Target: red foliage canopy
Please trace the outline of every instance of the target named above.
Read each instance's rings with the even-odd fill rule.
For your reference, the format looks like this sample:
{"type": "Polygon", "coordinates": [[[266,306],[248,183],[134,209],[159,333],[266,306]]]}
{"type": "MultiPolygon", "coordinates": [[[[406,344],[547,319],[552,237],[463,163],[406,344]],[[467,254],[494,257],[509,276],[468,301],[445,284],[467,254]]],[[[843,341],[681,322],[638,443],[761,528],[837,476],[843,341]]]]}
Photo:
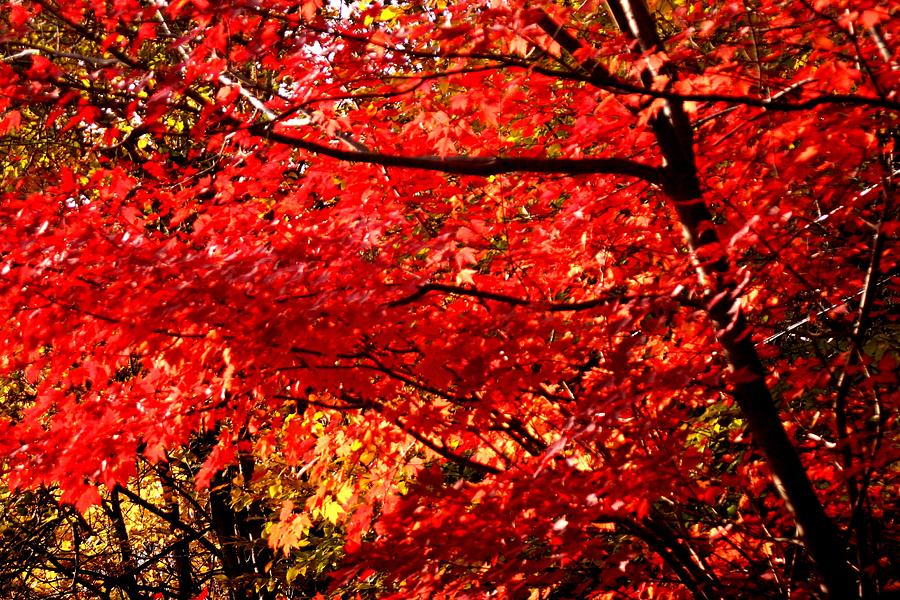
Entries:
{"type": "MultiPolygon", "coordinates": [[[[577,3],[472,1],[369,2],[16,0],[0,4],[0,132],[6,152],[0,200],[0,361],[6,374],[23,373],[35,391],[33,405],[3,408],[0,455],[12,486],[57,484],[65,501],[90,506],[98,484],[110,486],[132,476],[137,453],[157,461],[199,432],[217,430],[221,442],[197,480],[200,486],[239,452],[282,452],[322,487],[303,510],[321,510],[333,491],[348,530],[352,575],[370,567],[386,571],[401,596],[552,593],[559,597],[659,597],[818,594],[871,597],[897,586],[897,412],[896,185],[900,68],[900,20],[892,3],[842,1],[713,3],[622,0],[577,3]],[[355,460],[355,470],[334,468],[333,456],[355,460]]],[[[285,544],[294,516],[288,508],[276,530],[285,544]]]]}

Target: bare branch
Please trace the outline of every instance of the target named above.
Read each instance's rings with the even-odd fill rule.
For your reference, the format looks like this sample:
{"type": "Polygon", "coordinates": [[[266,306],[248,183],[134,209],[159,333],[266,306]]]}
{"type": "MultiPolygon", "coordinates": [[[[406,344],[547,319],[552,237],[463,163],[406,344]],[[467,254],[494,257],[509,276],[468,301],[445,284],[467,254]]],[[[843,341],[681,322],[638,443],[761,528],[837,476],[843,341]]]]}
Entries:
{"type": "Polygon", "coordinates": [[[432,292],[436,292],[493,301],[515,306],[525,306],[549,312],[576,312],[610,304],[648,299],[672,298],[680,303],[700,308],[700,304],[692,301],[684,293],[674,297],[670,294],[645,294],[629,295],[618,292],[605,294],[595,298],[574,302],[542,302],[499,293],[447,284],[434,283],[420,285],[416,291],[409,295],[388,303],[387,306],[392,307],[408,305],[422,298],[432,292]]]}
{"type": "Polygon", "coordinates": [[[411,156],[344,150],[271,130],[268,124],[256,124],[249,127],[250,132],[273,141],[348,162],[373,164],[388,167],[408,168],[462,175],[487,176],[519,172],[574,175],[589,174],[603,174],[635,177],[652,184],[661,184],[662,178],[658,168],[628,159],[615,158],[558,159],[521,157],[411,156]]]}

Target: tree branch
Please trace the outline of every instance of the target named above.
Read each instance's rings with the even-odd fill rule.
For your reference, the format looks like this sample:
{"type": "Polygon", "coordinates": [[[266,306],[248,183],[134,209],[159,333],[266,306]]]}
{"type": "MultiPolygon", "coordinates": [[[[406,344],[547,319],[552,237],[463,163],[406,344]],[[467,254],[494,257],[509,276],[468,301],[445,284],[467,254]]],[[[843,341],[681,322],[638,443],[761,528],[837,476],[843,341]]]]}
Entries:
{"type": "Polygon", "coordinates": [[[682,304],[691,306],[698,309],[703,309],[702,305],[693,301],[685,294],[674,296],[670,294],[644,294],[630,295],[616,292],[610,293],[586,300],[574,302],[539,302],[524,298],[499,293],[447,284],[435,283],[422,284],[414,293],[388,303],[387,307],[396,307],[410,304],[424,297],[431,292],[436,292],[493,301],[514,306],[525,306],[549,312],[575,312],[594,308],[619,302],[628,302],[637,300],[671,298],[682,304]]]}
{"type": "Polygon", "coordinates": [[[635,177],[652,184],[662,184],[660,169],[629,159],[613,158],[558,159],[521,157],[411,156],[344,150],[272,130],[268,123],[259,123],[247,127],[250,132],[273,141],[348,162],[373,164],[388,167],[408,168],[462,175],[487,176],[519,172],[574,175],[587,174],[603,174],[635,177]]]}

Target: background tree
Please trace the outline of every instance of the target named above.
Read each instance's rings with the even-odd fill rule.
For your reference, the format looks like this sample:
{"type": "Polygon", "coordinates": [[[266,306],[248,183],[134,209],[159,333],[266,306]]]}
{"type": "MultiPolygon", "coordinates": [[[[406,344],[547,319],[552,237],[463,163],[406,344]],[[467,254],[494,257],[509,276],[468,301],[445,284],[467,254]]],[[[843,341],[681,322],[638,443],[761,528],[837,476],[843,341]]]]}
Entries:
{"type": "MultiPolygon", "coordinates": [[[[267,530],[272,527],[283,502],[301,503],[314,492],[298,471],[287,466],[282,455],[274,454],[254,466],[245,455],[238,465],[216,474],[209,489],[196,489],[194,479],[212,445],[206,440],[195,440],[185,448],[154,465],[139,459],[138,475],[124,485],[103,492],[97,505],[81,513],[70,506],[59,506],[59,494],[50,489],[4,494],[0,500],[0,556],[3,566],[0,572],[0,594],[5,598],[26,600],[68,598],[192,599],[204,590],[213,598],[306,598],[328,590],[327,575],[335,569],[343,554],[344,535],[328,520],[309,521],[309,535],[294,550],[276,554],[269,548],[267,530]]],[[[21,382],[13,382],[4,389],[4,406],[21,402],[21,382]]],[[[364,590],[370,586],[354,586],[355,592],[364,590]]]]}
{"type": "Polygon", "coordinates": [[[10,486],[60,485],[63,500],[83,510],[99,501],[98,483],[110,491],[110,519],[122,485],[138,476],[136,454],[158,467],[175,451],[203,439],[196,485],[209,490],[210,518],[232,594],[263,575],[271,550],[247,543],[260,536],[268,507],[251,484],[259,464],[279,451],[309,489],[309,496],[287,494],[269,538],[277,548],[308,547],[319,522],[344,531],[349,562],[340,579],[362,587],[378,570],[397,596],[527,594],[549,597],[877,597],[896,589],[896,440],[895,195],[898,60],[896,15],[882,3],[644,3],[621,0],[570,7],[551,3],[92,3],[7,3],[0,78],[7,145],[1,239],[4,367],[34,387],[34,401],[4,421],[3,452],[10,486]],[[220,486],[239,478],[250,495],[218,496],[220,486]],[[66,139],[54,162],[46,140],[66,139]]]}

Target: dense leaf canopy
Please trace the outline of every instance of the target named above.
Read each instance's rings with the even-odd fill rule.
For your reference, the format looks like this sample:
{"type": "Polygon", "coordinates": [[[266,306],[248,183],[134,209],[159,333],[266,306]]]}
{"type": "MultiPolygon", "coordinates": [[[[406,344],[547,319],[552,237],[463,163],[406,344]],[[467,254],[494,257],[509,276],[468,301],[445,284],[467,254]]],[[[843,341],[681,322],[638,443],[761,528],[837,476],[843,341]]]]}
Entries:
{"type": "Polygon", "coordinates": [[[103,499],[114,540],[130,533],[121,506],[164,506],[169,525],[179,521],[173,490],[208,510],[219,539],[201,551],[222,563],[224,578],[197,581],[72,578],[70,592],[92,598],[115,589],[186,599],[203,588],[213,597],[303,597],[326,589],[279,570],[281,556],[333,570],[332,590],[401,597],[618,598],[875,598],[899,589],[898,485],[897,173],[900,169],[900,13],[892,2],[828,0],[716,2],[617,0],[602,2],[186,0],[16,0],[0,3],[0,364],[7,387],[0,410],[0,472],[9,489],[59,489],[61,501],[85,512],[103,499]],[[231,536],[269,536],[272,550],[253,573],[272,575],[268,591],[240,580],[218,522],[251,511],[269,525],[231,526],[231,536]],[[134,488],[153,472],[161,483],[134,488]]]}

